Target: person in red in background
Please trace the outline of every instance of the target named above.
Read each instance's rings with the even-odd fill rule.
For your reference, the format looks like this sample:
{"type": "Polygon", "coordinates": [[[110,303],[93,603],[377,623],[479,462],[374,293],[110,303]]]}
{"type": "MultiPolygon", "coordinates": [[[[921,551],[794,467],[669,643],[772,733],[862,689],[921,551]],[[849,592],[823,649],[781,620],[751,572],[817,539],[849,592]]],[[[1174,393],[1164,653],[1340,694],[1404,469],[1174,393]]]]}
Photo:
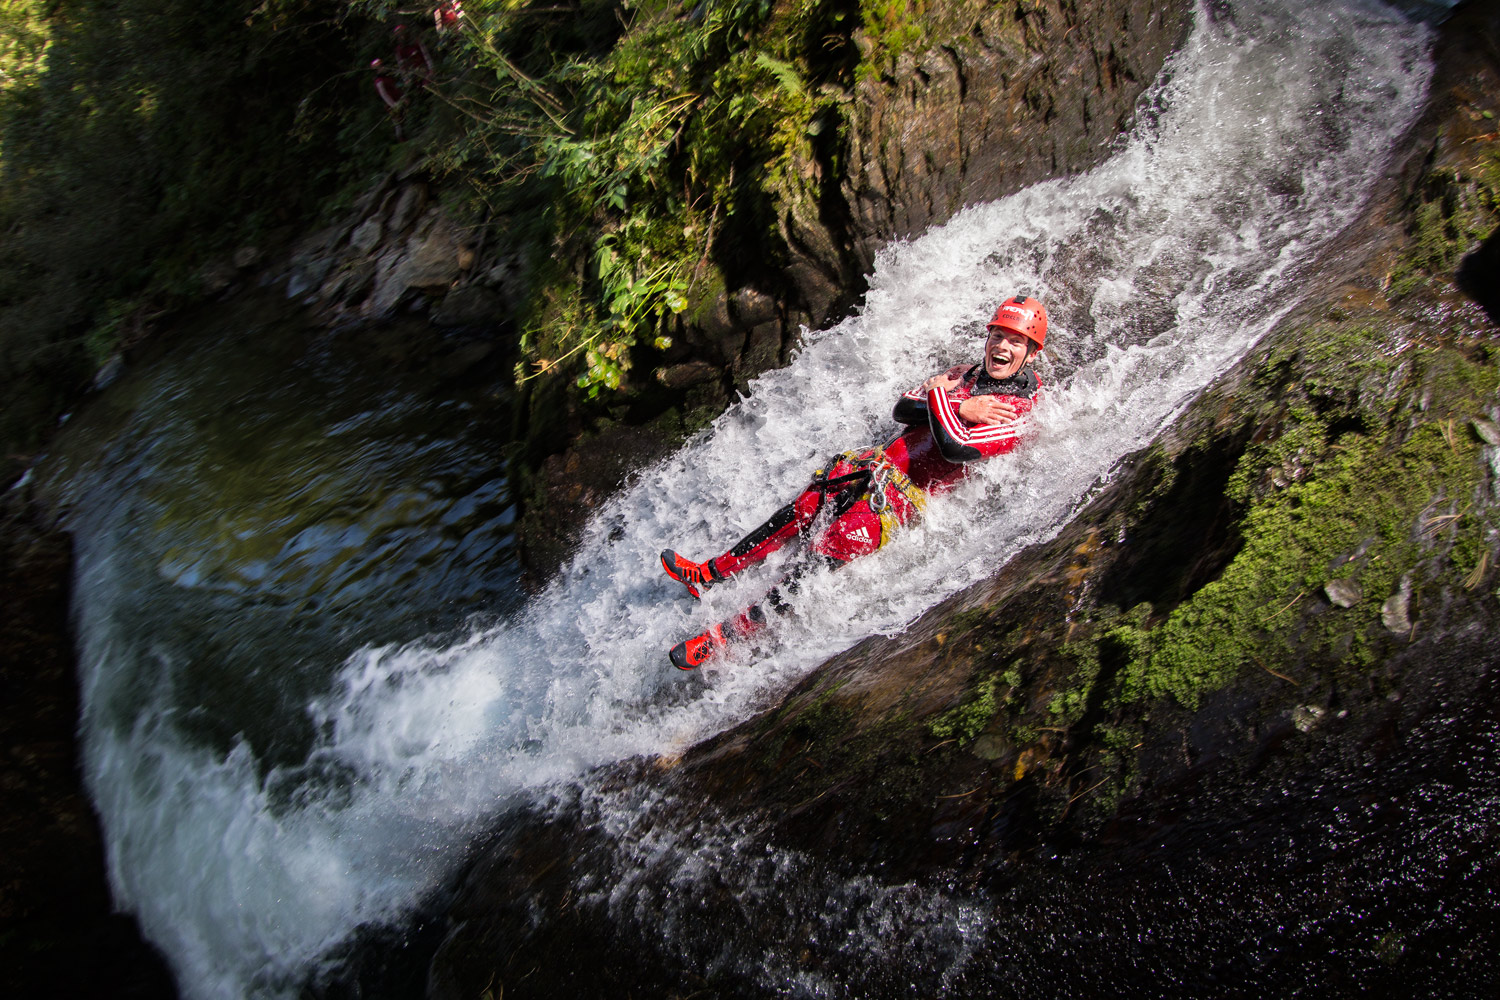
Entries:
{"type": "Polygon", "coordinates": [[[403,24],[397,24],[393,29],[397,70],[409,84],[420,86],[429,86],[433,80],[433,65],[429,53],[420,40],[403,24]]]}
{"type": "MultiPolygon", "coordinates": [[[[1042,384],[1029,363],[1045,344],[1048,314],[1040,301],[1019,294],[1001,304],[990,321],[982,359],[972,366],[960,365],[932,377],[899,398],[892,417],[909,428],[885,445],[833,456],[798,497],[724,553],[699,564],[667,549],[661,553],[662,569],[694,595],[759,562],[795,539],[804,539],[822,525],[808,546],[812,555],[835,567],[876,550],[919,514],[929,496],[949,490],[966,476],[966,463],[1009,452],[1016,446],[1022,418],[1029,412],[1042,384]]],[[[723,652],[731,642],[756,633],[767,621],[762,607],[756,603],[729,622],[720,623],[672,648],[668,657],[679,669],[694,669],[723,652]]],[[[763,602],[780,615],[790,610],[780,590],[796,591],[796,571],[782,585],[769,591],[763,602]]]]}
{"type": "Polygon", "coordinates": [[[383,61],[378,58],[371,60],[370,66],[374,74],[374,86],[377,94],[387,107],[396,132],[397,140],[404,141],[404,137],[401,119],[404,110],[402,90],[394,79],[385,72],[383,61]]]}
{"type": "Polygon", "coordinates": [[[444,36],[458,29],[464,17],[461,0],[452,0],[452,2],[441,4],[434,9],[434,22],[436,30],[440,36],[444,36]]]}

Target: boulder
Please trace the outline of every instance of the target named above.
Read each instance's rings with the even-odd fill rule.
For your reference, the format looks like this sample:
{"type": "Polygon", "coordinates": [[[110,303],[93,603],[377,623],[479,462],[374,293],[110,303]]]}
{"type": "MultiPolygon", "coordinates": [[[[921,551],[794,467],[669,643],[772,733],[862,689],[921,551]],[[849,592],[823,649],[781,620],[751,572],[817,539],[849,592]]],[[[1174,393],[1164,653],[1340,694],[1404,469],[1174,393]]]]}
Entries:
{"type": "Polygon", "coordinates": [[[463,272],[462,261],[464,255],[473,253],[468,234],[440,209],[431,209],[405,244],[384,256],[378,264],[374,289],[363,309],[366,316],[389,316],[410,292],[446,292],[463,272]]]}
{"type": "Polygon", "coordinates": [[[390,232],[398,234],[403,233],[419,215],[427,205],[428,197],[427,187],[424,183],[417,181],[403,186],[396,197],[388,221],[390,232]]]}
{"type": "Polygon", "coordinates": [[[1327,582],[1324,587],[1325,594],[1331,603],[1342,608],[1352,608],[1362,600],[1363,596],[1361,589],[1357,583],[1346,579],[1335,579],[1327,582]]]}
{"type": "Polygon", "coordinates": [[[1381,610],[1381,622],[1387,630],[1398,635],[1409,635],[1414,627],[1410,617],[1410,603],[1412,592],[1412,581],[1410,573],[1402,577],[1398,590],[1383,602],[1381,610]]]}
{"type": "Polygon", "coordinates": [[[453,290],[445,297],[432,315],[432,321],[439,326],[480,326],[497,324],[508,318],[509,312],[505,301],[499,293],[483,285],[471,284],[453,290]]]}
{"type": "MultiPolygon", "coordinates": [[[[892,240],[914,235],[948,220],[965,205],[1002,197],[1043,179],[1083,171],[1100,163],[1133,118],[1135,103],[1190,27],[1193,4],[1180,0],[1155,5],[1141,0],[1108,0],[1080,9],[1065,0],[1041,0],[1022,4],[946,3],[930,7],[924,20],[922,49],[901,54],[884,73],[861,80],[844,107],[844,148],[824,144],[792,173],[810,180],[782,192],[778,223],[790,254],[788,274],[814,324],[825,324],[858,300],[878,249],[892,240]]],[[[855,41],[866,56],[876,49],[870,39],[857,31],[855,41]]]]}
{"type": "Polygon", "coordinates": [[[238,277],[236,270],[230,263],[222,260],[216,260],[208,263],[199,269],[197,276],[204,293],[211,296],[216,295],[228,288],[238,277]]]}
{"type": "Polygon", "coordinates": [[[380,241],[383,234],[383,228],[380,219],[376,217],[371,217],[355,229],[349,238],[349,248],[357,254],[366,255],[371,253],[380,241]]]}
{"type": "Polygon", "coordinates": [[[682,389],[692,385],[700,384],[716,378],[721,373],[719,369],[705,361],[696,360],[656,370],[655,377],[660,383],[671,389],[682,389]]]}

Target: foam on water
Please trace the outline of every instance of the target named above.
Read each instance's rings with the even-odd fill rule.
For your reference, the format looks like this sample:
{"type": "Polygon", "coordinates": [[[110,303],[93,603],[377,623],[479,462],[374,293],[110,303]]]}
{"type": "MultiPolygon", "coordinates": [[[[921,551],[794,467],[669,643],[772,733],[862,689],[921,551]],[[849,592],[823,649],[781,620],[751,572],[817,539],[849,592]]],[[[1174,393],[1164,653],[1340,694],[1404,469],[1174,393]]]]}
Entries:
{"type": "Polygon", "coordinates": [[[871,634],[893,634],[941,598],[992,573],[1024,545],[1053,536],[1120,457],[1145,444],[1204,386],[1252,345],[1297,298],[1299,272],[1356,211],[1424,94],[1427,32],[1369,4],[1324,2],[1291,12],[1246,3],[1206,13],[1143,107],[1138,133],[1098,170],[964,211],[949,224],[881,254],[863,312],[827,331],[810,333],[794,364],[756,380],[749,395],[675,455],[646,471],[585,526],[579,557],[516,617],[456,642],[367,649],[345,664],[332,687],[309,706],[318,745],[301,766],[264,769],[244,744],[226,756],[196,746],[180,731],[172,690],[123,690],[125,648],[109,610],[124,583],[106,538],[80,538],[80,606],[88,779],[105,824],[115,894],[171,958],[187,997],[285,995],[359,924],[397,920],[460,862],[465,843],[515,797],[627,755],[670,753],[744,718],[832,654],[871,634]],[[894,436],[889,410],[897,394],[928,373],[976,356],[984,319],[1001,297],[1019,290],[1044,299],[1053,319],[1042,375],[1050,388],[1023,450],[985,466],[894,545],[836,574],[813,573],[772,648],[746,653],[697,677],[672,671],[663,652],[681,637],[734,612],[776,579],[774,565],[692,602],[660,574],[655,555],[664,546],[702,557],[722,550],[793,496],[825,455],[894,436]],[[102,714],[124,698],[139,706],[128,725],[102,714]]]}

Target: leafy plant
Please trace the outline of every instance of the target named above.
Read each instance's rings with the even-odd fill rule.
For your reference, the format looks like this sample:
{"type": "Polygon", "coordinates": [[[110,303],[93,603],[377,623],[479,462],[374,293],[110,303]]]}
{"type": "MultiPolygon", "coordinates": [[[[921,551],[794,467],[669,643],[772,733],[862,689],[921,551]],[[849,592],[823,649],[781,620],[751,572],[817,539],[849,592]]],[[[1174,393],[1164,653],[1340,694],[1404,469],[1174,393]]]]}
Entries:
{"type": "Polygon", "coordinates": [[[824,108],[807,84],[803,6],[775,12],[769,0],[732,0],[689,8],[659,0],[646,0],[615,9],[614,36],[587,15],[605,5],[586,4],[572,28],[548,21],[545,9],[506,2],[479,5],[466,35],[467,56],[482,72],[447,97],[470,121],[459,152],[448,159],[497,210],[528,217],[533,240],[555,248],[535,293],[523,343],[532,356],[524,379],[556,371],[563,364],[583,363],[571,377],[591,397],[626,384],[635,353],[668,347],[665,321],[687,307],[722,237],[731,227],[775,229],[765,210],[798,173],[792,161],[807,151],[809,123],[824,108]]]}

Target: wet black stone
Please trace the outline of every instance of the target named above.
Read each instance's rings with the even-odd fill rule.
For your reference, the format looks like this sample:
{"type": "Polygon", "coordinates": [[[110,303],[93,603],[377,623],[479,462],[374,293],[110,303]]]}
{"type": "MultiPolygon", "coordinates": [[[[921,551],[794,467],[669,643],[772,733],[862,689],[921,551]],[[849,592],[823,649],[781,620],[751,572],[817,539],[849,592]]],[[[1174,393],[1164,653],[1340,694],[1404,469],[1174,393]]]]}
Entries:
{"type": "Polygon", "coordinates": [[[1500,230],[1490,236],[1478,249],[1463,259],[1457,274],[1457,285],[1482,307],[1492,323],[1500,327],[1500,230]]]}

